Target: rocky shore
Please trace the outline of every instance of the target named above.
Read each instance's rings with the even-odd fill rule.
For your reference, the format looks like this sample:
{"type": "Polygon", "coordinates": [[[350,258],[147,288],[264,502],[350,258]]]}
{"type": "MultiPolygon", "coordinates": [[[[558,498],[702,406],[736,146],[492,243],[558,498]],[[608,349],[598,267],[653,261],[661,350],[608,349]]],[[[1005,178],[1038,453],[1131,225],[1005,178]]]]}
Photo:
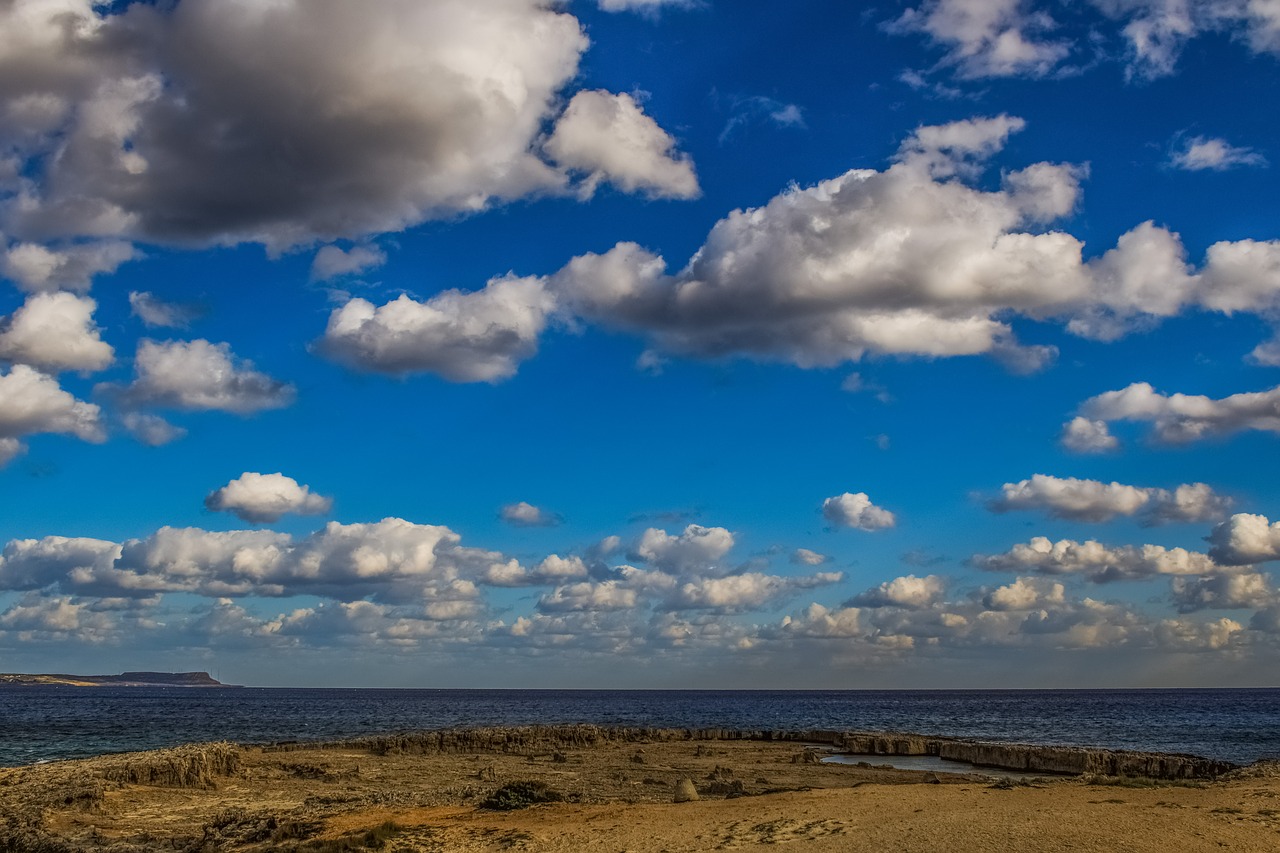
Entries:
{"type": "Polygon", "coordinates": [[[981,743],[904,734],[757,730],[614,728],[580,725],[415,732],[331,743],[205,744],[0,770],[0,849],[9,853],[142,853],[146,851],[350,851],[611,850],[653,851],[766,848],[788,841],[806,841],[805,850],[1047,850],[1086,849],[1167,850],[1172,837],[1178,850],[1275,850],[1280,843],[1280,771],[1270,764],[1237,770],[1191,757],[981,743]],[[1012,781],[970,772],[903,771],[869,760],[853,764],[822,763],[820,758],[835,751],[889,756],[961,754],[1028,769],[1039,764],[1080,775],[1012,781]]]}

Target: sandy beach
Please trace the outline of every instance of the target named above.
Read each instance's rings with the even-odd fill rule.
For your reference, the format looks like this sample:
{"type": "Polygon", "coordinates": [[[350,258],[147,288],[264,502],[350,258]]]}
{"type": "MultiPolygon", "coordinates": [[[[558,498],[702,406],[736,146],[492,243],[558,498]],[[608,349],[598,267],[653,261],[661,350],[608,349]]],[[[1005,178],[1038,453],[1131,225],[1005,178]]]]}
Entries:
{"type": "Polygon", "coordinates": [[[444,739],[378,738],[327,745],[292,744],[269,747],[209,744],[0,770],[0,849],[7,851],[330,851],[380,849],[388,851],[670,851],[762,849],[795,842],[799,849],[818,851],[1276,850],[1280,845],[1280,768],[1249,767],[1215,780],[1161,780],[1090,776],[1000,780],[984,774],[894,770],[872,758],[862,764],[819,763],[822,748],[795,742],[690,739],[675,733],[658,737],[575,727],[457,734],[444,739]],[[693,782],[697,800],[673,802],[683,779],[693,782]]]}

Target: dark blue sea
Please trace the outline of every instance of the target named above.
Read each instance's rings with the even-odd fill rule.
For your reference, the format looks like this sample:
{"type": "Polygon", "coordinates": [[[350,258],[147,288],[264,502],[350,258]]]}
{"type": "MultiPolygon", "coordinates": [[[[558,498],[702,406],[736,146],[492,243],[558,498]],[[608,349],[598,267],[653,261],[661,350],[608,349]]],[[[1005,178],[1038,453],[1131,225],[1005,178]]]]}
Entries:
{"type": "Polygon", "coordinates": [[[231,689],[68,687],[0,687],[0,767],[168,746],[194,741],[227,740],[244,743],[340,739],[356,735],[454,727],[580,722],[624,726],[895,730],[996,740],[1187,753],[1241,763],[1280,758],[1280,689],[991,691],[665,691],[322,689],[235,688],[231,689]]]}

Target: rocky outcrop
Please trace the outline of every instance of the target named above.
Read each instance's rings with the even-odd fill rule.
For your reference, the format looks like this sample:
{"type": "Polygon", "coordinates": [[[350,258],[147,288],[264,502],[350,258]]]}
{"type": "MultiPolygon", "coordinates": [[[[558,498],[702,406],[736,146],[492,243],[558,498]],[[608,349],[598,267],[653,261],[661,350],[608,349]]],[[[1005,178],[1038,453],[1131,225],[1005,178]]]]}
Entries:
{"type": "MultiPolygon", "coordinates": [[[[604,745],[727,740],[774,741],[826,745],[848,754],[891,756],[933,756],[979,766],[1047,774],[1137,776],[1159,779],[1212,779],[1237,767],[1230,763],[1186,755],[1123,751],[1078,747],[1005,743],[890,732],[844,732],[829,730],[682,729],[583,725],[563,725],[441,730],[359,738],[341,743],[379,755],[496,752],[540,756],[604,745]]],[[[310,747],[316,744],[277,744],[265,748],[279,750],[310,747]]]]}
{"type": "Polygon", "coordinates": [[[1233,763],[1186,755],[1100,749],[1096,748],[990,742],[909,734],[870,732],[845,733],[840,742],[841,750],[854,754],[916,756],[928,755],[975,765],[1034,773],[1147,777],[1157,779],[1199,779],[1214,778],[1237,768],[1233,763]]]}

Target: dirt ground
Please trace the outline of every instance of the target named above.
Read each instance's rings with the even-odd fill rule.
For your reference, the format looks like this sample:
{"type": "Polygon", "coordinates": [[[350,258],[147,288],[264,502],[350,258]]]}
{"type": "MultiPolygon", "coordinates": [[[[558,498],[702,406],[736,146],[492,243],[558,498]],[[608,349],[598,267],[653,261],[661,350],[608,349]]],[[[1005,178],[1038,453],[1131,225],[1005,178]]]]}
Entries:
{"type": "Polygon", "coordinates": [[[493,750],[410,753],[370,745],[293,746],[283,749],[211,745],[0,770],[0,851],[266,851],[590,851],[602,853],[764,849],[791,842],[804,851],[1116,851],[1280,851],[1280,771],[1262,769],[1223,781],[1172,784],[1138,780],[1072,779],[1001,781],[976,774],[938,774],[816,762],[818,751],[798,743],[632,739],[543,748],[526,742],[493,750]],[[517,781],[559,800],[507,812],[484,807],[496,791],[517,781]],[[674,803],[674,792],[681,779],[693,780],[699,800],[674,803]]]}

